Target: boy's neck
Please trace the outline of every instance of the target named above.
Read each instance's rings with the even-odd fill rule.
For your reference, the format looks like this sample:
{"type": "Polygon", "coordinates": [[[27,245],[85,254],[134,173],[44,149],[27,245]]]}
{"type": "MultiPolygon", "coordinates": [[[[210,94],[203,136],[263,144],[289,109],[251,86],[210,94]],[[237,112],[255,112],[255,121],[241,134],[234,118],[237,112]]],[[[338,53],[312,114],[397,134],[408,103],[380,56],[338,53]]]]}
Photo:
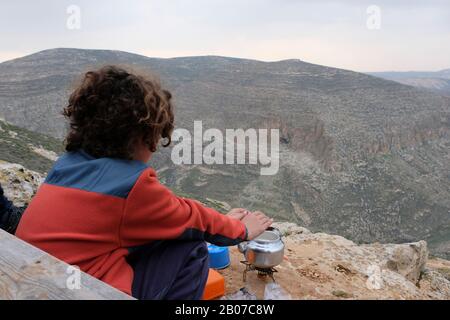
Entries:
{"type": "Polygon", "coordinates": [[[146,163],[149,161],[152,155],[152,153],[145,144],[141,143],[136,147],[133,159],[136,160],[146,163]]]}

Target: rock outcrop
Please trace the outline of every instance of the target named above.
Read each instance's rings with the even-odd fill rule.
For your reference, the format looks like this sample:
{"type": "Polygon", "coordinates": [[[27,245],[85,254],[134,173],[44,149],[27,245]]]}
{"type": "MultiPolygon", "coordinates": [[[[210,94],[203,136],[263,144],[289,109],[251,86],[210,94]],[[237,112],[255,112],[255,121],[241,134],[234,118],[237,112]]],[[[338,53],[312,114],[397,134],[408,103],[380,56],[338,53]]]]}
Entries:
{"type": "Polygon", "coordinates": [[[43,177],[39,173],[29,170],[18,164],[14,164],[3,161],[0,160],[0,182],[7,197],[17,206],[23,206],[28,204],[40,185],[43,181],[43,177]]]}
{"type": "MultiPolygon", "coordinates": [[[[274,276],[278,284],[294,299],[450,299],[450,261],[439,259],[428,259],[428,251],[426,242],[422,241],[405,244],[369,244],[359,245],[340,236],[311,232],[307,229],[291,223],[276,223],[275,225],[283,232],[286,246],[285,259],[277,268],[277,272],[274,276]]],[[[272,280],[258,277],[255,271],[247,274],[247,281],[243,283],[242,274],[245,268],[240,262],[243,258],[242,254],[235,248],[230,248],[232,262],[230,267],[221,271],[227,281],[227,294],[232,294],[243,287],[261,299],[264,295],[265,285],[272,280]]]]}

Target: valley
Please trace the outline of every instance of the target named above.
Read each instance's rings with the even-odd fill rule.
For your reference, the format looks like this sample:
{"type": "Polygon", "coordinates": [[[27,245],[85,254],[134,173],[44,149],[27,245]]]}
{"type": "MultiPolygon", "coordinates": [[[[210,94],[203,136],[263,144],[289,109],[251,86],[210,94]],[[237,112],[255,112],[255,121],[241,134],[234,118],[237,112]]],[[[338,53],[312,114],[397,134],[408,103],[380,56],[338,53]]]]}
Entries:
{"type": "MultiPolygon", "coordinates": [[[[150,164],[157,169],[161,181],[180,194],[210,201],[218,207],[246,207],[252,210],[262,210],[277,220],[296,223],[313,231],[338,234],[359,243],[428,241],[432,254],[450,259],[450,97],[365,74],[311,64],[298,60],[270,62],[211,56],[164,59],[151,58],[119,51],[68,49],[52,49],[0,64],[0,114],[10,126],[25,128],[24,135],[36,140],[35,146],[57,153],[62,151],[61,144],[66,128],[61,113],[70,92],[83,72],[105,64],[119,64],[141,72],[156,74],[173,93],[176,107],[176,127],[193,131],[194,121],[202,120],[205,128],[230,129],[280,129],[280,157],[278,174],[271,176],[260,175],[260,164],[237,165],[204,164],[176,165],[171,161],[171,149],[163,149],[155,155],[150,164]]],[[[45,172],[52,162],[17,141],[14,145],[1,144],[0,159],[21,164],[36,171],[45,172]]],[[[5,139],[14,139],[4,131],[5,139]]]]}

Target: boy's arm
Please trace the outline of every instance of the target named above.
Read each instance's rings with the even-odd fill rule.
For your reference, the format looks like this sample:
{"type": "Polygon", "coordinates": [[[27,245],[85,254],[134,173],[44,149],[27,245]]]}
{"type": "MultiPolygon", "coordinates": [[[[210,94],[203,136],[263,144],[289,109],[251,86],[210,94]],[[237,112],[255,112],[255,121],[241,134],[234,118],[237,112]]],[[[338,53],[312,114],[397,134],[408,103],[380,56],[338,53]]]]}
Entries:
{"type": "Polygon", "coordinates": [[[160,184],[153,169],[149,168],[144,171],[129,194],[127,200],[120,232],[122,246],[128,247],[145,243],[155,240],[175,239],[192,240],[204,240],[217,245],[228,246],[237,244],[247,239],[247,229],[241,221],[227,217],[212,209],[206,207],[194,200],[177,197],[166,187],[160,184]]]}

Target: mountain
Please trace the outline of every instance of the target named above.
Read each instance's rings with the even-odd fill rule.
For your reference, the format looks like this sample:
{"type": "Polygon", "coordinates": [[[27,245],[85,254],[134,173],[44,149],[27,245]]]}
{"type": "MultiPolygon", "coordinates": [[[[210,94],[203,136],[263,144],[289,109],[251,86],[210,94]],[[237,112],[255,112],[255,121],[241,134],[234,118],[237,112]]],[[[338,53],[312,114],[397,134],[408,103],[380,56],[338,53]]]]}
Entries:
{"type": "Polygon", "coordinates": [[[151,163],[158,171],[160,179],[178,193],[199,198],[204,198],[220,207],[239,206],[263,210],[278,220],[298,223],[311,230],[338,234],[357,242],[409,242],[426,239],[433,254],[450,257],[450,98],[365,74],[311,64],[298,60],[267,62],[213,56],[166,59],[156,59],[124,52],[100,50],[52,49],[0,64],[0,115],[13,124],[61,139],[64,135],[65,125],[60,114],[71,88],[83,71],[106,64],[128,65],[139,71],[157,73],[174,94],[176,107],[176,126],[192,130],[194,120],[203,120],[204,128],[280,128],[280,171],[275,176],[260,176],[258,165],[191,165],[175,166],[170,159],[170,149],[157,153],[151,163]]]}
{"type": "Polygon", "coordinates": [[[442,71],[432,72],[378,72],[370,73],[368,74],[386,79],[396,81],[400,83],[432,91],[443,95],[450,96],[450,69],[440,70],[442,71]]]}
{"type": "Polygon", "coordinates": [[[450,69],[447,69],[435,72],[431,71],[412,71],[398,72],[394,71],[380,72],[373,72],[367,74],[369,74],[393,80],[398,80],[412,78],[433,78],[450,79],[450,69]]]}

